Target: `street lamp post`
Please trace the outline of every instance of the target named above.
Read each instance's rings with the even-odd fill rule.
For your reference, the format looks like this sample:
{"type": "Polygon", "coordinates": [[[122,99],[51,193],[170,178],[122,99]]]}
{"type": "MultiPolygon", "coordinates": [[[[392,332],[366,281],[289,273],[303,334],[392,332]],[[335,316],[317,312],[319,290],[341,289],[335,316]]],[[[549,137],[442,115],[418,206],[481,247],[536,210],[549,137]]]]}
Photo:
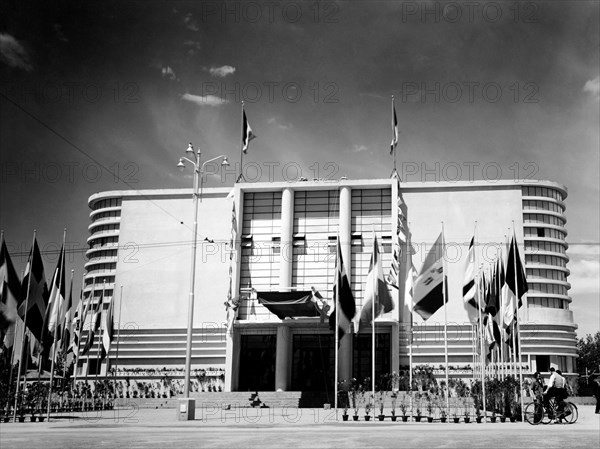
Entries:
{"type": "Polygon", "coordinates": [[[227,156],[221,155],[208,160],[201,165],[201,150],[195,152],[191,142],[187,148],[186,153],[191,153],[193,160],[186,157],[182,157],[177,165],[182,171],[185,167],[185,160],[192,165],[194,173],[193,184],[193,196],[194,212],[191,265],[190,280],[190,289],[188,303],[188,316],[185,365],[184,382],[184,396],[180,400],[178,415],[179,420],[193,420],[195,417],[195,401],[189,397],[189,391],[191,372],[192,338],[193,334],[193,322],[195,287],[196,257],[197,251],[198,211],[198,203],[201,199],[202,191],[199,186],[202,182],[202,178],[206,164],[217,160],[222,159],[221,166],[228,166],[227,156]]]}

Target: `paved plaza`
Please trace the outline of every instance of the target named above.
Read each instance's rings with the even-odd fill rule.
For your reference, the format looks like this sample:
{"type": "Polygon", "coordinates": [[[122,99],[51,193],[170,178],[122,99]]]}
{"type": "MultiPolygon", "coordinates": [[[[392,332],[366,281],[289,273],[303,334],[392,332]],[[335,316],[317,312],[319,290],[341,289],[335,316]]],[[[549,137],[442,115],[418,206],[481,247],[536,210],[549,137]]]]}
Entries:
{"type": "Polygon", "coordinates": [[[362,447],[379,448],[522,448],[589,448],[600,447],[600,415],[594,415],[592,406],[581,406],[578,423],[571,425],[544,425],[532,426],[526,423],[490,423],[484,424],[466,423],[407,423],[386,421],[364,422],[335,422],[335,412],[321,409],[300,409],[290,408],[221,410],[216,408],[197,409],[196,421],[177,421],[174,409],[127,409],[99,412],[81,413],[52,419],[49,423],[14,423],[0,424],[0,445],[1,449],[16,448],[79,448],[83,447],[104,448],[120,447],[143,448],[153,447],[252,448],[358,448],[362,447]]]}

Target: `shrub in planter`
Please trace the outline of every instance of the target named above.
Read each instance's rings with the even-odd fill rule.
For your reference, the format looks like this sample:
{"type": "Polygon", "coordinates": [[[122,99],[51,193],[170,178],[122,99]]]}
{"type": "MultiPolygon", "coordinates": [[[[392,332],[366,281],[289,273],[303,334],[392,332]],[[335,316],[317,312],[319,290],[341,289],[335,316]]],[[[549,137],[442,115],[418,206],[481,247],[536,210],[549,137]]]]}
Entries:
{"type": "Polygon", "coordinates": [[[482,422],[482,418],[484,418],[480,415],[476,417],[476,421],[477,423],[481,423],[482,422]]]}
{"type": "Polygon", "coordinates": [[[470,423],[470,418],[469,416],[465,416],[464,418],[464,422],[466,423],[470,423]]]}
{"type": "Polygon", "coordinates": [[[366,415],[364,416],[365,420],[366,421],[370,421],[371,416],[370,415],[366,415]]]}
{"type": "Polygon", "coordinates": [[[384,421],[385,417],[385,415],[382,414],[378,415],[379,422],[380,421],[384,421]]]}
{"type": "Polygon", "coordinates": [[[454,423],[459,423],[460,421],[460,417],[455,417],[457,416],[453,417],[454,423]]]}
{"type": "Polygon", "coordinates": [[[343,414],[342,417],[343,421],[348,421],[349,415],[345,414],[343,414]]]}
{"type": "Polygon", "coordinates": [[[391,415],[391,420],[394,422],[396,422],[397,418],[398,417],[394,414],[391,415]]]}
{"type": "Polygon", "coordinates": [[[429,423],[432,423],[434,419],[433,416],[428,416],[427,419],[429,423]]]}
{"type": "Polygon", "coordinates": [[[491,423],[495,423],[496,421],[496,416],[491,416],[490,419],[491,423]]]}
{"type": "Polygon", "coordinates": [[[506,416],[502,415],[500,418],[500,420],[502,423],[506,422],[506,416]]]}
{"type": "Polygon", "coordinates": [[[353,421],[358,421],[359,418],[358,415],[353,415],[353,421]]]}
{"type": "Polygon", "coordinates": [[[408,420],[408,416],[407,415],[403,415],[402,417],[402,421],[405,422],[409,421],[408,420]]]}
{"type": "Polygon", "coordinates": [[[38,419],[39,422],[44,422],[45,418],[44,416],[39,416],[38,419]]]}

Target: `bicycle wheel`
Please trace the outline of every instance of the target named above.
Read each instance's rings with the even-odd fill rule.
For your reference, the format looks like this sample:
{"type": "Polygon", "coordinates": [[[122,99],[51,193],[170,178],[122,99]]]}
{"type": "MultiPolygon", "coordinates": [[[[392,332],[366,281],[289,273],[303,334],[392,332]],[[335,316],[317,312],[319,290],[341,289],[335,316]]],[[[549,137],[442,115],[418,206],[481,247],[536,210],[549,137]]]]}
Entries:
{"type": "Polygon", "coordinates": [[[568,402],[565,403],[564,412],[564,418],[563,418],[566,424],[572,424],[576,422],[578,418],[578,410],[575,404],[568,402]]]}
{"type": "Polygon", "coordinates": [[[531,403],[526,406],[524,414],[525,415],[525,419],[528,423],[532,425],[536,425],[542,422],[543,414],[543,407],[539,404],[531,403]]]}

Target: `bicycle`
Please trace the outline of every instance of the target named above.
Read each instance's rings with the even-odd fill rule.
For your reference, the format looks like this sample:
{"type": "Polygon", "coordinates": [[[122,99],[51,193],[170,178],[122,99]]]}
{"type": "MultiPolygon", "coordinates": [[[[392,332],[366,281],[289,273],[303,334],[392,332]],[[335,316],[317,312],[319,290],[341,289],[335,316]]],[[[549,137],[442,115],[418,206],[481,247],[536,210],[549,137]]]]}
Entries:
{"type": "Polygon", "coordinates": [[[562,408],[559,412],[560,403],[557,402],[555,398],[550,398],[548,407],[544,406],[541,397],[526,406],[524,414],[525,414],[525,420],[532,425],[543,424],[549,424],[556,418],[557,423],[572,424],[576,422],[578,418],[578,410],[575,404],[563,400],[562,408]]]}

